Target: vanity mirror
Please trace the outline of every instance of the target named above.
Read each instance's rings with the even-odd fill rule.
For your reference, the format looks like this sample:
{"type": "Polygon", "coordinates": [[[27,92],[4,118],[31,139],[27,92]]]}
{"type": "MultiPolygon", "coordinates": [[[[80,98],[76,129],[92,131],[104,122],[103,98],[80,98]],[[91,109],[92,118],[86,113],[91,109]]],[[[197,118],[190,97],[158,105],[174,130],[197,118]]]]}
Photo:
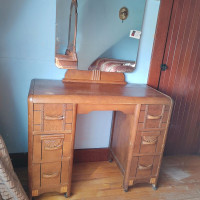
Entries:
{"type": "MultiPolygon", "coordinates": [[[[68,38],[67,43],[67,49],[66,49],[64,54],[56,52],[55,59],[57,68],[61,68],[72,69],[77,69],[77,62],[76,45],[77,25],[77,0],[71,0],[70,10],[64,8],[68,8],[68,2],[63,0],[64,1],[57,1],[57,17],[58,25],[60,30],[56,29],[57,31],[57,36],[56,45],[60,45],[60,40],[62,37],[61,45],[63,42],[65,46],[66,44],[66,38],[68,38]],[[68,30],[65,30],[66,22],[68,18],[69,18],[68,30]],[[62,5],[64,10],[61,11],[61,5],[62,5]],[[65,16],[69,12],[69,17],[65,16]],[[59,14],[63,14],[61,13],[66,14],[64,16],[63,16],[59,14]],[[58,4],[61,2],[62,2],[62,4],[58,4]]],[[[62,48],[62,47],[63,46],[59,47],[62,48]]]]}
{"type": "MultiPolygon", "coordinates": [[[[57,0],[56,15],[56,65],[60,68],[86,70],[97,70],[115,72],[132,72],[137,65],[137,58],[140,39],[140,33],[142,34],[143,15],[144,16],[146,0],[69,0],[57,0]],[[66,52],[70,47],[72,49],[66,52]],[[70,63],[72,58],[72,64],[70,63]]],[[[153,1],[159,3],[159,1],[153,0],[147,0],[148,1],[153,1]]]]}

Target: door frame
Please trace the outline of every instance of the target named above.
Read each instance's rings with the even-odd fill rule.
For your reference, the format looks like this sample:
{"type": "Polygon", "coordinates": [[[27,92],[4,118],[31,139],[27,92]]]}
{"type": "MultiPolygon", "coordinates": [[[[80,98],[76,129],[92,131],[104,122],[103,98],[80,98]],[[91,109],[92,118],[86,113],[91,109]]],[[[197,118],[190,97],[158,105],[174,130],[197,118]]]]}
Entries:
{"type": "Polygon", "coordinates": [[[152,52],[150,65],[148,79],[147,84],[152,87],[156,89],[158,89],[161,71],[161,69],[160,67],[162,63],[165,51],[166,44],[168,33],[170,23],[171,15],[173,7],[174,0],[161,0],[160,5],[157,22],[154,41],[152,52]]]}

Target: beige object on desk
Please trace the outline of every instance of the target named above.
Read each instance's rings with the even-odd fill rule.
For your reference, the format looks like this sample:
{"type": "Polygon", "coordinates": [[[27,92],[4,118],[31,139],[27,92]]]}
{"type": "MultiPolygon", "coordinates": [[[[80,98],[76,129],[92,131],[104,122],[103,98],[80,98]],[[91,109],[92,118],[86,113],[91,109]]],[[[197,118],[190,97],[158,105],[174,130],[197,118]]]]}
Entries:
{"type": "Polygon", "coordinates": [[[2,137],[0,136],[0,200],[2,199],[7,200],[28,200],[28,198],[18,179],[18,178],[15,173],[9,156],[8,152],[2,137]]]}

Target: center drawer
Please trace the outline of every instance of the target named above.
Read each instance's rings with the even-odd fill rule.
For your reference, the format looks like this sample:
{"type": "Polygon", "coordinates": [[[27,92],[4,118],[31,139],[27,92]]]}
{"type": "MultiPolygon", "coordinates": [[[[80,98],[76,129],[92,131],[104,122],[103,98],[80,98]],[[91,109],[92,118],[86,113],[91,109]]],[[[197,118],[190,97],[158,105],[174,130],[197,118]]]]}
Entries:
{"type": "Polygon", "coordinates": [[[48,135],[50,134],[46,135],[34,135],[33,144],[33,163],[42,162],[49,162],[61,160],[64,157],[68,157],[71,155],[72,141],[72,135],[70,134],[54,134],[48,135]]]}
{"type": "Polygon", "coordinates": [[[137,133],[135,142],[133,150],[133,155],[134,153],[139,154],[143,154],[147,153],[149,154],[160,153],[162,152],[162,148],[164,136],[164,131],[138,131],[137,133]]]}

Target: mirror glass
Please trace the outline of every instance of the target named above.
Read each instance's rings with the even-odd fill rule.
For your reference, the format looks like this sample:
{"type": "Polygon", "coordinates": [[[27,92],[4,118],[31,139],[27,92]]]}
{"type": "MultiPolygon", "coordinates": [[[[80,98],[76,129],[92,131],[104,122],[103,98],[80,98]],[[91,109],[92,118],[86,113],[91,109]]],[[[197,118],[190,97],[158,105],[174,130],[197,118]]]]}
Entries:
{"type": "Polygon", "coordinates": [[[71,69],[77,69],[78,65],[78,61],[76,51],[76,44],[77,24],[77,0],[71,0],[71,3],[68,1],[57,1],[57,13],[56,20],[57,18],[56,35],[56,44],[55,61],[56,65],[58,68],[71,69]],[[68,29],[66,29],[66,25],[68,25],[68,29]],[[65,22],[68,21],[68,24],[65,22]],[[63,53],[64,48],[65,52],[63,53]],[[68,38],[67,42],[66,38],[68,38]]]}
{"type": "Polygon", "coordinates": [[[69,24],[70,10],[71,0],[56,0],[56,47],[55,49],[56,53],[61,54],[65,54],[66,48],[67,50],[68,42],[68,34],[69,24]]]}
{"type": "MultiPolygon", "coordinates": [[[[78,5],[77,12],[78,12],[77,23],[76,50],[78,61],[78,70],[91,70],[98,69],[104,71],[132,72],[137,65],[137,58],[140,39],[140,32],[142,35],[142,26],[146,0],[77,0],[78,5]],[[120,9],[122,9],[121,16],[127,15],[125,20],[120,19],[120,9]],[[121,8],[127,8],[128,12],[121,8]]],[[[70,36],[70,44],[73,40],[75,21],[75,13],[72,9],[71,26],[70,34],[69,32],[69,21],[71,0],[57,0],[56,15],[56,54],[64,55],[68,45],[68,33],[70,36]]]]}

